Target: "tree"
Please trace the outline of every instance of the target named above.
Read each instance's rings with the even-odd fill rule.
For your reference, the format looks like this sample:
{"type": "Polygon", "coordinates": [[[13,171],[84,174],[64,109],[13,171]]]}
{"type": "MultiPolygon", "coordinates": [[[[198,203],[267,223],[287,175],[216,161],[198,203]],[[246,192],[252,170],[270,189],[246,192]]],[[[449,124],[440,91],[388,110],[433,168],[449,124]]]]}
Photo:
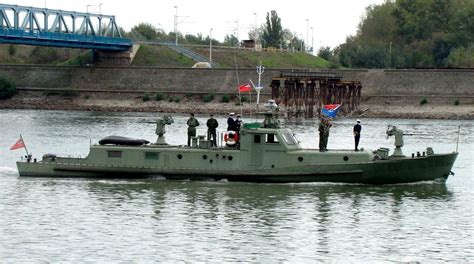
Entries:
{"type": "Polygon", "coordinates": [[[276,11],[272,10],[270,16],[270,13],[267,13],[266,19],[266,23],[263,32],[262,39],[268,48],[269,47],[279,47],[281,43],[282,45],[283,39],[283,32],[281,24],[281,18],[279,18],[276,11]]]}
{"type": "Polygon", "coordinates": [[[319,57],[329,61],[333,55],[333,52],[329,46],[324,46],[319,49],[317,54],[318,56],[319,57]]]}
{"type": "Polygon", "coordinates": [[[137,39],[154,40],[158,39],[159,34],[157,29],[152,25],[148,23],[139,23],[139,24],[133,27],[130,32],[130,36],[133,38],[137,39]]]}
{"type": "Polygon", "coordinates": [[[236,36],[232,34],[230,35],[226,35],[224,39],[224,43],[222,43],[226,46],[237,46],[239,42],[236,36]]]}

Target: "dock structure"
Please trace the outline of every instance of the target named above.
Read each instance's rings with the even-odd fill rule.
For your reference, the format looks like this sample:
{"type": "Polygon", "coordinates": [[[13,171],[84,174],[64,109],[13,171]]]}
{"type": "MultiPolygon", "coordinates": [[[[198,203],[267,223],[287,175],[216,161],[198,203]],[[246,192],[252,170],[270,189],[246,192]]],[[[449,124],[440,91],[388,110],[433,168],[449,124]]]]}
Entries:
{"type": "Polygon", "coordinates": [[[330,104],[342,104],[340,112],[349,113],[358,109],[361,99],[361,94],[362,84],[358,81],[343,81],[341,72],[328,70],[314,71],[303,71],[294,70],[290,71],[284,71],[280,72],[280,76],[272,78],[271,86],[272,90],[272,98],[279,104],[284,104],[287,117],[300,117],[311,118],[320,115],[323,105],[330,104]]]}

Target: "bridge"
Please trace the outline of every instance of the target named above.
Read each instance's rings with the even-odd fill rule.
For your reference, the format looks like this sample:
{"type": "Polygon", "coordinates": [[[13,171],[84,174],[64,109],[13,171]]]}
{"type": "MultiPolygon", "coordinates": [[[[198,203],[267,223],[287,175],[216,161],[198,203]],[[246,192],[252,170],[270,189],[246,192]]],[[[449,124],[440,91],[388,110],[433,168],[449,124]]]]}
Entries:
{"type": "Polygon", "coordinates": [[[42,8],[29,7],[13,5],[0,4],[0,44],[16,44],[70,48],[92,49],[107,52],[118,52],[131,50],[133,44],[132,40],[123,38],[116,23],[115,16],[67,11],[42,8]]]}

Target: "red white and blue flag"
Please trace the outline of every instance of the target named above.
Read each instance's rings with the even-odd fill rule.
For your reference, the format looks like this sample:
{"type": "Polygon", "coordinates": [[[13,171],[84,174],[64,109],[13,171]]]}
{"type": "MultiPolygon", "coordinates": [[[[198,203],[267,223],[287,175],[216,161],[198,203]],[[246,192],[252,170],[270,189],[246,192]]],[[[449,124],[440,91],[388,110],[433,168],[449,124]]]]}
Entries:
{"type": "Polygon", "coordinates": [[[322,114],[328,116],[326,117],[335,118],[337,113],[341,106],[341,104],[330,104],[328,105],[324,105],[322,110],[322,114]]]}

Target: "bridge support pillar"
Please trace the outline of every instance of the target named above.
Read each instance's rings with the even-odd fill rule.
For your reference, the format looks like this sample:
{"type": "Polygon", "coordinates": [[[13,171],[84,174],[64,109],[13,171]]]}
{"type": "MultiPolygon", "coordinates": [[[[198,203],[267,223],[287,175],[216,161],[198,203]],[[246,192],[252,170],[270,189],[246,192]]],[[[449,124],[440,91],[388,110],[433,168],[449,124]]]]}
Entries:
{"type": "Polygon", "coordinates": [[[93,50],[93,60],[94,65],[101,66],[130,66],[139,48],[139,45],[133,45],[132,49],[128,51],[123,51],[115,52],[107,51],[93,50]]]}

